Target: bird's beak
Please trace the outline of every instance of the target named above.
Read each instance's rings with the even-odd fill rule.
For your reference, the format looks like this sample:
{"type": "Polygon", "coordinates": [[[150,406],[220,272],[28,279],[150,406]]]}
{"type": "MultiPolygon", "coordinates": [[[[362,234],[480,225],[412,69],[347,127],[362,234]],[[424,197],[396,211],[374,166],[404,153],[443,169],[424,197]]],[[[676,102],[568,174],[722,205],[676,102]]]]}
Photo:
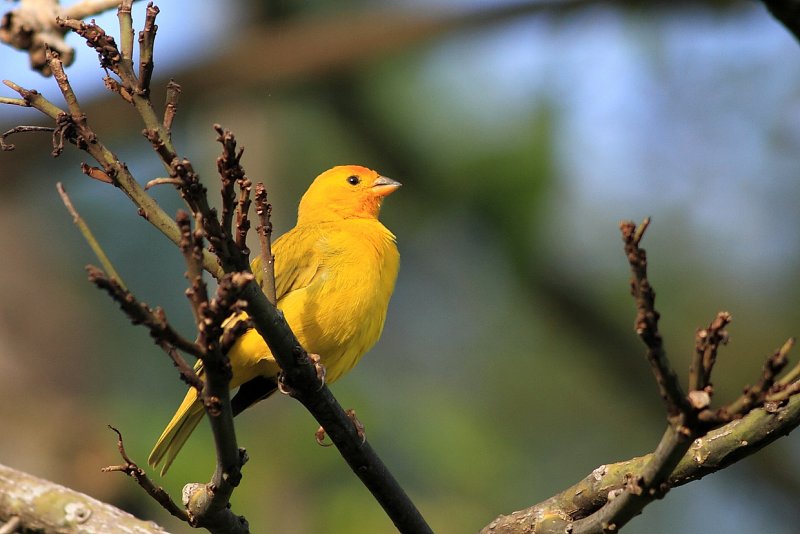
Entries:
{"type": "Polygon", "coordinates": [[[397,181],[383,176],[379,176],[372,184],[372,189],[377,196],[386,196],[390,194],[399,188],[402,184],[397,181]]]}

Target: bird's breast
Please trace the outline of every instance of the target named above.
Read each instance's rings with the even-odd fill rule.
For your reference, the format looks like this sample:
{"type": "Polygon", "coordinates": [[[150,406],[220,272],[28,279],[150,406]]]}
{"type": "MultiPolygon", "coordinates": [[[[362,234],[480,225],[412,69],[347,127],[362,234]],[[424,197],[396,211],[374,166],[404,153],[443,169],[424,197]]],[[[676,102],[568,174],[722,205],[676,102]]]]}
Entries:
{"type": "Polygon", "coordinates": [[[373,231],[339,232],[327,232],[319,243],[320,267],[306,295],[298,317],[287,319],[308,351],[319,354],[326,367],[328,380],[332,382],[355,365],[360,357],[373,346],[380,336],[385,321],[388,305],[399,269],[399,255],[391,233],[379,224],[373,231]]]}

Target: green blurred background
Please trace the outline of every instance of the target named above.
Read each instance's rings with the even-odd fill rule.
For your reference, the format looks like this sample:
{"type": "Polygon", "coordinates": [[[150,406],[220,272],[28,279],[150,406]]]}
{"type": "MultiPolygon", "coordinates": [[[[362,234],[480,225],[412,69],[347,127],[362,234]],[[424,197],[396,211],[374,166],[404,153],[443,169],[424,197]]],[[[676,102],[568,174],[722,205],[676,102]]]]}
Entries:
{"type": "MultiPolygon", "coordinates": [[[[635,3],[569,2],[544,8],[535,3],[478,1],[218,2],[163,2],[156,45],[156,99],[160,103],[167,78],[184,86],[174,140],[215,193],[215,121],[237,133],[250,179],[268,183],[278,234],[293,226],[298,198],[317,173],[336,164],[361,163],[405,183],[385,204],[382,219],[397,236],[403,264],[382,339],[353,372],[332,387],[343,406],[356,409],[371,442],[439,533],[474,532],[498,515],[534,504],[567,487],[602,464],[652,451],[665,425],[658,395],[632,328],[633,310],[618,221],[654,216],[646,240],[667,349],[679,373],[685,377],[695,331],[722,309],[732,312],[731,343],[722,353],[714,379],[717,402],[731,398],[757,377],[763,358],[800,330],[798,323],[800,88],[800,47],[758,2],[635,3]]],[[[82,176],[77,165],[86,158],[71,147],[53,162],[46,133],[12,137],[18,151],[0,154],[0,426],[0,462],[79,489],[182,533],[190,529],[166,516],[128,478],[98,470],[119,460],[109,423],[123,431],[129,454],[141,464],[185,391],[174,369],[141,328],[132,327],[105,296],[86,283],[83,265],[94,260],[60,203],[53,184],[61,179],[130,287],[143,301],[164,307],[173,323],[191,332],[180,253],[145,223],[118,191],[82,176]]],[[[275,397],[240,416],[236,429],[251,458],[232,504],[260,532],[383,533],[394,528],[334,449],[315,445],[316,424],[296,401],[275,397]]],[[[792,436],[725,471],[672,492],[627,526],[627,532],[796,532],[800,523],[800,438],[792,436]]],[[[71,35],[80,57],[69,73],[95,129],[143,182],[163,174],[130,107],[104,93],[95,54],[71,35]]],[[[208,480],[214,461],[205,427],[189,442],[163,483],[177,497],[184,482],[208,480]]],[[[29,72],[24,55],[5,47],[0,49],[0,76],[57,98],[54,83],[29,72]]],[[[32,110],[0,108],[0,129],[42,121],[32,110]]],[[[154,193],[171,214],[181,206],[173,190],[164,186],[154,193]]],[[[114,13],[97,20],[117,35],[114,13]]],[[[144,3],[134,6],[134,20],[140,28],[144,3]]]]}

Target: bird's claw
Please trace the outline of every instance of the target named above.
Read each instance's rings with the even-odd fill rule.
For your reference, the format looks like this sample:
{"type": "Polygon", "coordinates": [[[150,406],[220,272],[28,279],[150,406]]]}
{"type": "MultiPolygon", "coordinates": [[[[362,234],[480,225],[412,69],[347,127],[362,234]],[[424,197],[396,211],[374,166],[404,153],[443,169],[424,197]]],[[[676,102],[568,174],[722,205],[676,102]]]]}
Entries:
{"type": "MultiPolygon", "coordinates": [[[[326,382],[326,369],[321,360],[321,356],[309,352],[308,357],[315,369],[317,378],[320,382],[320,385],[317,391],[321,390],[324,386],[326,382]]],[[[296,397],[296,390],[287,384],[285,375],[282,371],[278,376],[277,383],[277,388],[281,393],[292,397],[296,397]]]]}
{"type": "Polygon", "coordinates": [[[361,440],[362,446],[366,441],[365,425],[357,418],[355,410],[351,409],[347,409],[345,413],[351,421],[355,429],[358,436],[361,440]]]}
{"type": "Polygon", "coordinates": [[[325,447],[330,447],[333,443],[325,442],[326,433],[324,428],[321,425],[315,433],[315,439],[318,445],[325,447]]]}
{"type": "Polygon", "coordinates": [[[277,379],[277,388],[279,392],[283,394],[291,397],[295,397],[295,390],[286,383],[285,376],[284,372],[280,372],[277,379]]]}
{"type": "MultiPolygon", "coordinates": [[[[358,436],[361,440],[362,446],[366,441],[365,427],[356,416],[355,410],[349,409],[345,411],[345,413],[352,423],[358,436]]],[[[315,439],[318,445],[328,447],[334,444],[325,442],[326,432],[324,428],[321,425],[315,433],[315,439]]]]}
{"type": "Polygon", "coordinates": [[[318,378],[320,382],[320,386],[318,390],[322,389],[326,382],[326,376],[327,372],[325,366],[321,361],[321,357],[317,354],[310,353],[308,356],[312,363],[315,368],[316,373],[318,378]]]}

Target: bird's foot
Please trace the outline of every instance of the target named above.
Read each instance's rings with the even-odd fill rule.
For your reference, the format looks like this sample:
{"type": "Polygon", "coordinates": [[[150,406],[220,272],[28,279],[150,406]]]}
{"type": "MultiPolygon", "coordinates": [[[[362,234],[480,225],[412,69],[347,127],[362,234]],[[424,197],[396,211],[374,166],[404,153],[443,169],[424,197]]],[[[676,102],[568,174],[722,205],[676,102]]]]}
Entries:
{"type": "Polygon", "coordinates": [[[320,382],[320,386],[318,390],[323,388],[326,382],[326,376],[327,372],[325,366],[321,361],[321,357],[317,354],[310,353],[308,356],[315,368],[316,373],[318,378],[320,382]]]}
{"type": "Polygon", "coordinates": [[[334,443],[330,442],[325,442],[326,432],[324,428],[321,425],[315,433],[315,439],[318,445],[325,447],[329,447],[334,443]]]}
{"type": "MultiPolygon", "coordinates": [[[[316,375],[320,383],[320,385],[317,391],[321,390],[325,386],[326,380],[326,369],[324,365],[321,361],[321,357],[317,354],[309,353],[308,357],[315,369],[316,375]]],[[[285,375],[282,371],[278,376],[277,385],[278,389],[281,393],[292,397],[296,397],[296,390],[286,383],[285,375]]]]}
{"type": "Polygon", "coordinates": [[[277,388],[279,392],[283,394],[291,397],[295,397],[295,389],[291,387],[286,383],[286,379],[285,375],[282,371],[278,374],[277,381],[277,388]]]}
{"type": "Polygon", "coordinates": [[[358,436],[361,440],[362,446],[366,440],[365,425],[357,418],[355,410],[351,409],[347,409],[345,413],[351,421],[355,429],[358,436]]]}
{"type": "MultiPolygon", "coordinates": [[[[349,409],[344,412],[351,421],[353,425],[357,435],[360,438],[362,446],[366,440],[365,427],[356,416],[355,410],[349,409]]],[[[321,425],[315,433],[316,442],[321,446],[327,447],[333,444],[325,442],[326,432],[324,428],[321,425]]]]}

